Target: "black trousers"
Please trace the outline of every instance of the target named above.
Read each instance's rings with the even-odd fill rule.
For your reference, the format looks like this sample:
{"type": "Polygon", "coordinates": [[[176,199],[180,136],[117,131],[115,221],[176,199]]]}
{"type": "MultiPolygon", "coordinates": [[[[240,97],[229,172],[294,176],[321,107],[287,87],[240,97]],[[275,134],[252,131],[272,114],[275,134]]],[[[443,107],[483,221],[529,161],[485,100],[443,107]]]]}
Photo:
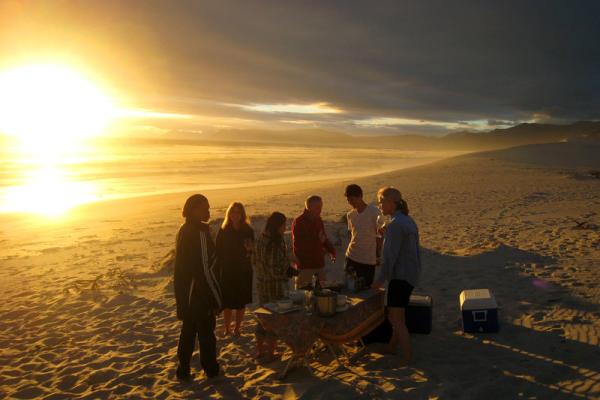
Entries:
{"type": "Polygon", "coordinates": [[[370,287],[373,282],[374,278],[375,270],[375,265],[370,265],[357,262],[349,258],[346,258],[345,263],[346,271],[355,271],[357,276],[363,278],[367,287],[370,287]]]}
{"type": "Polygon", "coordinates": [[[219,372],[219,367],[216,357],[216,338],[214,333],[216,322],[216,317],[213,313],[209,315],[197,315],[193,318],[184,319],[180,335],[178,347],[179,370],[183,372],[189,372],[190,368],[190,362],[194,348],[196,337],[198,338],[200,353],[200,357],[201,365],[207,376],[216,376],[219,372]]]}

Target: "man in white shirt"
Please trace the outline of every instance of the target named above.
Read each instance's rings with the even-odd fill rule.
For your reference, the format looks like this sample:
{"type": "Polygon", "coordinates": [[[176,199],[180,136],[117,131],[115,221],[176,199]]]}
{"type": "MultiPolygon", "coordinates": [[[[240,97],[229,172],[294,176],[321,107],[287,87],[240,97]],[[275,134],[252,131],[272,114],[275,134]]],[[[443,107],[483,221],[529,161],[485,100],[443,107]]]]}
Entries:
{"type": "Polygon", "coordinates": [[[347,213],[348,230],[351,236],[350,242],[346,252],[346,271],[355,271],[357,276],[363,278],[367,287],[371,285],[373,281],[377,261],[378,249],[380,245],[380,238],[378,238],[378,223],[381,219],[381,212],[378,207],[366,204],[363,199],[363,193],[361,187],[355,184],[351,184],[346,187],[345,193],[348,203],[352,206],[352,210],[347,213]]]}

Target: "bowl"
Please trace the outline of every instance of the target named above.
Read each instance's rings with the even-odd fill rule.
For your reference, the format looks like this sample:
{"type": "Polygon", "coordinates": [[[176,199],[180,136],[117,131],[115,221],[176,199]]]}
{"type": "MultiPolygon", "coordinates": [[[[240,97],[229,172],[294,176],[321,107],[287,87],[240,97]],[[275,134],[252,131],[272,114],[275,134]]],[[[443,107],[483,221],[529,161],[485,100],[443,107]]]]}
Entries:
{"type": "Polygon", "coordinates": [[[291,309],[291,308],[293,304],[292,300],[286,299],[282,300],[277,301],[277,305],[279,309],[283,311],[291,309]]]}
{"type": "Polygon", "coordinates": [[[340,307],[344,306],[347,302],[347,296],[342,294],[338,294],[337,297],[336,302],[338,307],[340,307]]]}
{"type": "Polygon", "coordinates": [[[295,303],[300,304],[304,301],[305,295],[305,291],[303,290],[291,290],[289,294],[289,298],[295,303]]]}

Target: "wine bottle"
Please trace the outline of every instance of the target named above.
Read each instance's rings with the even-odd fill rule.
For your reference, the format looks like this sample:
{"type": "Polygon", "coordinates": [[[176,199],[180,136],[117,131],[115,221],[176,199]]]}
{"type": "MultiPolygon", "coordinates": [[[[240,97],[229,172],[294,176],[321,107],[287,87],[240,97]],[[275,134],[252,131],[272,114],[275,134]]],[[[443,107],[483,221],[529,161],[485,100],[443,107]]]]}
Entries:
{"type": "Polygon", "coordinates": [[[315,273],[313,276],[313,290],[315,293],[316,294],[320,293],[322,288],[319,280],[318,274],[315,273]]]}

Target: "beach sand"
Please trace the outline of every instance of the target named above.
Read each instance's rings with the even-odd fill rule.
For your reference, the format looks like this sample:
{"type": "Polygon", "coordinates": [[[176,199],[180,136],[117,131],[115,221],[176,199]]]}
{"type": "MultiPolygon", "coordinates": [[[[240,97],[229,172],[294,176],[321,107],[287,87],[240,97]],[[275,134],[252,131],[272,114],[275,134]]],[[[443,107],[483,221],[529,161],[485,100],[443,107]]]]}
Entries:
{"type": "MultiPolygon", "coordinates": [[[[588,175],[589,168],[600,169],[598,145],[562,143],[466,155],[419,167],[358,179],[368,201],[374,201],[377,188],[392,184],[401,190],[421,231],[424,271],[418,292],[433,296],[433,333],[412,336],[415,358],[413,365],[398,367],[399,357],[366,350],[351,366],[341,366],[324,351],[311,360],[314,376],[299,368],[282,381],[276,379],[290,353],[282,344],[284,360],[261,365],[253,356],[255,320],[249,312],[240,338],[217,340],[223,377],[209,382],[200,371],[197,352],[192,362],[196,375],[193,383],[180,383],[174,379],[180,322],[176,320],[169,259],[181,217],[180,209],[188,193],[105,202],[78,208],[60,223],[3,216],[0,231],[0,398],[73,398],[275,398],[338,399],[361,398],[450,399],[508,398],[541,399],[600,398],[600,180],[588,175]],[[500,333],[473,335],[461,332],[458,298],[461,289],[491,288],[499,302],[500,333]]],[[[348,243],[342,218],[348,209],[343,193],[346,182],[318,182],[205,192],[211,203],[213,219],[218,220],[231,200],[245,203],[258,231],[271,211],[283,211],[290,219],[300,213],[305,196],[315,193],[324,197],[323,219],[340,256],[348,243]]],[[[326,266],[332,276],[342,276],[342,256],[335,264],[326,266]]]]}

